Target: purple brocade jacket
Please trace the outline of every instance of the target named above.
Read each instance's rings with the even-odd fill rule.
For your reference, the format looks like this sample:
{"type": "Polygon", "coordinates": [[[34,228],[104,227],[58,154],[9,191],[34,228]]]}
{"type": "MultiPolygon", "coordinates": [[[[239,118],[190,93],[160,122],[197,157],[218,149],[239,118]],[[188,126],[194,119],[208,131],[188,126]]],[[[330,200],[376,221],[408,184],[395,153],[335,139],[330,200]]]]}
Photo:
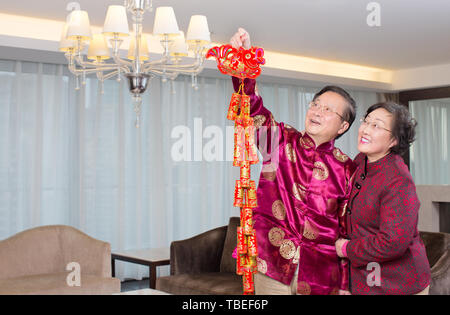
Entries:
{"type": "MultiPolygon", "coordinates": [[[[351,190],[351,180],[355,167],[351,159],[334,146],[334,141],[327,142],[316,147],[312,138],[305,133],[300,132],[288,125],[274,120],[270,111],[264,107],[262,98],[255,94],[255,80],[245,79],[244,92],[251,97],[251,115],[257,128],[257,143],[264,160],[257,191],[258,207],[254,209],[253,215],[258,249],[258,271],[286,285],[291,283],[298,265],[298,281],[297,292],[304,295],[315,294],[325,295],[338,294],[340,290],[348,290],[348,261],[339,258],[336,253],[335,242],[338,238],[347,238],[346,229],[346,209],[351,190]]],[[[232,78],[235,91],[239,91],[240,79],[232,78]]]]}
{"type": "Polygon", "coordinates": [[[347,255],[351,264],[351,288],[352,294],[381,294],[398,295],[415,294],[424,290],[430,283],[431,279],[430,268],[425,248],[418,231],[418,213],[420,205],[413,180],[401,156],[392,153],[375,162],[369,164],[364,154],[360,154],[354,159],[357,166],[354,183],[349,204],[349,220],[348,225],[350,241],[346,247],[347,255]]]}

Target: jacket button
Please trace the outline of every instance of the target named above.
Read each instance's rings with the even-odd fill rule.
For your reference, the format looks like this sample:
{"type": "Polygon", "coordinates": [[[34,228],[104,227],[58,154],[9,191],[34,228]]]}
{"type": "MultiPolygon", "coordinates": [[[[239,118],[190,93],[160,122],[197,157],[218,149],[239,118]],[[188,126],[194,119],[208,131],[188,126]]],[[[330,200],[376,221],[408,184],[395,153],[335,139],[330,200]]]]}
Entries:
{"type": "Polygon", "coordinates": [[[361,174],[360,177],[362,180],[365,180],[366,176],[365,174],[361,174]]]}
{"type": "Polygon", "coordinates": [[[357,189],[361,189],[361,185],[358,183],[356,183],[355,186],[357,189]]]}

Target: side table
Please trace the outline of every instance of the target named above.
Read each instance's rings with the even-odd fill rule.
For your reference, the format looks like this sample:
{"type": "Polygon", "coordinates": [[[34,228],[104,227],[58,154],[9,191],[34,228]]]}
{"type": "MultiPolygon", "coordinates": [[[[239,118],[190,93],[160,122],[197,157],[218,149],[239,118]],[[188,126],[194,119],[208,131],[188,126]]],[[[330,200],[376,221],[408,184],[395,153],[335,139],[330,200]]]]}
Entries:
{"type": "Polygon", "coordinates": [[[111,257],[112,277],[115,277],[115,260],[119,260],[142,265],[148,266],[149,268],[150,286],[149,284],[150,289],[155,289],[156,283],[156,267],[170,264],[170,248],[160,248],[158,249],[147,249],[133,250],[115,251],[111,253],[111,257]]]}

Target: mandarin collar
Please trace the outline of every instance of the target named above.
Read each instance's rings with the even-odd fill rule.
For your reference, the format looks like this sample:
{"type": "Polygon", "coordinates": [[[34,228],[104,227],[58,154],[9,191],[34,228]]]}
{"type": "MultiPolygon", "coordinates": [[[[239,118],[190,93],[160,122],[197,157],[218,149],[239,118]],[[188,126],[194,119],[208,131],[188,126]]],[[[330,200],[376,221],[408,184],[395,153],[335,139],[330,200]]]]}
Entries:
{"type": "Polygon", "coordinates": [[[316,148],[314,149],[317,151],[321,151],[328,152],[333,150],[334,148],[335,141],[334,139],[328,142],[323,143],[316,147],[316,144],[313,138],[308,135],[306,131],[305,130],[303,137],[307,137],[310,141],[311,140],[314,145],[312,149],[316,148]]]}
{"type": "Polygon", "coordinates": [[[385,168],[386,163],[388,163],[391,161],[395,154],[391,152],[385,156],[378,160],[374,162],[369,162],[368,159],[367,155],[364,156],[364,162],[363,160],[364,166],[364,173],[367,174],[374,174],[385,168]]]}

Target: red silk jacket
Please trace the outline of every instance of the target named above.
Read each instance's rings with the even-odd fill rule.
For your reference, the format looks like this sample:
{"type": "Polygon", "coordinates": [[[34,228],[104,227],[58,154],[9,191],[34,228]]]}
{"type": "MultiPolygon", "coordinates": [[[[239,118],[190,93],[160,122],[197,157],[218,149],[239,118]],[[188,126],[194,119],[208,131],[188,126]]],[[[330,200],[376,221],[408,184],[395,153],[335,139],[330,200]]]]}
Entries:
{"type": "MultiPolygon", "coordinates": [[[[258,271],[286,285],[290,285],[298,265],[297,292],[304,295],[319,295],[338,294],[340,290],[348,290],[348,261],[338,258],[335,249],[335,241],[339,238],[347,238],[345,212],[351,189],[350,178],[356,168],[351,159],[334,146],[334,140],[317,146],[311,137],[281,122],[276,122],[271,113],[263,104],[263,99],[255,94],[255,80],[245,79],[244,91],[251,99],[251,115],[257,128],[257,141],[259,149],[264,158],[262,170],[257,190],[258,207],[254,209],[254,226],[258,250],[258,271]]],[[[237,78],[233,78],[235,92],[239,90],[240,82],[237,78]]]]}

